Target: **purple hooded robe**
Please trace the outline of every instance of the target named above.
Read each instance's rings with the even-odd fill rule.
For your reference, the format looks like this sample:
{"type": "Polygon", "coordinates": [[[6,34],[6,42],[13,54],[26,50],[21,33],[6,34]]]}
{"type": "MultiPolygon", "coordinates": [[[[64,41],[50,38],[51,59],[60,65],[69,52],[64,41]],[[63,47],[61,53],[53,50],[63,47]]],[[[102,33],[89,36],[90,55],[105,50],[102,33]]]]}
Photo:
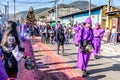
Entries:
{"type": "Polygon", "coordinates": [[[80,24],[77,24],[77,25],[72,28],[76,31],[75,32],[74,43],[76,43],[76,40],[79,35],[79,31],[81,28],[80,24]]]}
{"type": "Polygon", "coordinates": [[[98,23],[96,23],[95,26],[99,26],[99,28],[97,30],[96,27],[93,31],[94,36],[93,40],[93,44],[95,49],[94,48],[93,54],[95,55],[99,54],[101,45],[101,39],[104,35],[104,30],[100,28],[100,24],[98,23]],[[98,34],[99,34],[99,35],[98,36],[98,34]]]}
{"type": "MultiPolygon", "coordinates": [[[[0,80],[7,80],[8,76],[3,65],[1,57],[0,58],[0,80]]],[[[0,51],[0,57],[2,53],[0,51]]]]}
{"type": "Polygon", "coordinates": [[[21,28],[21,40],[23,40],[24,42],[25,38],[24,34],[27,30],[27,25],[25,24],[23,24],[21,28]]]}
{"type": "MultiPolygon", "coordinates": [[[[81,69],[82,70],[86,70],[88,62],[90,58],[91,53],[85,52],[84,54],[81,50],[80,46],[79,44],[78,50],[77,63],[77,67],[81,69]]],[[[84,25],[83,37],[81,37],[82,32],[82,28],[80,28],[78,34],[77,32],[77,36],[75,38],[75,43],[80,43],[81,40],[90,40],[90,41],[92,45],[93,36],[93,32],[92,28],[88,28],[85,26],[84,25]]],[[[85,23],[89,23],[92,24],[92,21],[90,17],[88,17],[85,21],[85,23]]]]}

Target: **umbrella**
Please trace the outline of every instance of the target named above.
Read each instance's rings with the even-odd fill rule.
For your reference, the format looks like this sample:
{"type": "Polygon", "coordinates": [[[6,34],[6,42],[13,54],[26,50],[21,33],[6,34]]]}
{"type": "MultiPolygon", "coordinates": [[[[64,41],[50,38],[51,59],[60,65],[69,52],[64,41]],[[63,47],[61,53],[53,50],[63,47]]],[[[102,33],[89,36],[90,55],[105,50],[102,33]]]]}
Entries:
{"type": "Polygon", "coordinates": [[[56,23],[52,23],[51,26],[55,27],[57,24],[56,23]]]}

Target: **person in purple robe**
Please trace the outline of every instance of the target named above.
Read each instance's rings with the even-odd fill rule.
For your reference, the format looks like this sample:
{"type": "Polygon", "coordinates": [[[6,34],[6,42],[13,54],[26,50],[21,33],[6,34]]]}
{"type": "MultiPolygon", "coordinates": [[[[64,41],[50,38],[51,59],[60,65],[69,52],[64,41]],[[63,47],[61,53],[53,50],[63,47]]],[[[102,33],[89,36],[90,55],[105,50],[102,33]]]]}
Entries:
{"type": "Polygon", "coordinates": [[[68,32],[65,32],[65,44],[68,44],[69,40],[69,36],[68,32]]]}
{"type": "Polygon", "coordinates": [[[60,26],[60,24],[57,24],[55,28],[55,30],[59,30],[58,29],[60,26]]]}
{"type": "Polygon", "coordinates": [[[56,36],[59,26],[60,28],[61,24],[57,24],[55,28],[54,38],[54,42],[58,42],[57,38],[57,34],[56,36]]]}
{"type": "Polygon", "coordinates": [[[81,25],[79,23],[77,24],[73,27],[74,32],[75,30],[74,39],[74,44],[76,42],[75,37],[76,39],[79,35],[79,31],[81,27],[81,25]]]}
{"type": "Polygon", "coordinates": [[[75,35],[77,35],[75,38],[75,45],[78,46],[78,50],[77,63],[77,67],[82,70],[83,74],[82,73],[82,77],[84,77],[88,76],[89,73],[86,71],[88,62],[89,62],[90,57],[91,53],[92,52],[89,52],[85,49],[88,44],[88,43],[93,46],[92,44],[93,36],[93,31],[91,27],[92,23],[92,21],[90,17],[88,17],[85,21],[84,26],[79,28],[79,32],[75,35]]]}
{"type": "MultiPolygon", "coordinates": [[[[2,57],[0,57],[0,80],[9,80],[9,78],[6,72],[2,62],[2,57]]],[[[0,52],[0,55],[2,55],[2,52],[0,52]]]]}
{"type": "Polygon", "coordinates": [[[27,35],[27,26],[25,22],[23,25],[22,23],[21,30],[21,40],[24,41],[27,35]]]}
{"type": "Polygon", "coordinates": [[[93,40],[94,50],[93,52],[95,59],[99,59],[100,57],[97,55],[100,54],[101,41],[101,37],[102,39],[104,35],[104,30],[101,28],[99,23],[97,23],[96,22],[95,27],[93,31],[94,36],[93,40]]]}

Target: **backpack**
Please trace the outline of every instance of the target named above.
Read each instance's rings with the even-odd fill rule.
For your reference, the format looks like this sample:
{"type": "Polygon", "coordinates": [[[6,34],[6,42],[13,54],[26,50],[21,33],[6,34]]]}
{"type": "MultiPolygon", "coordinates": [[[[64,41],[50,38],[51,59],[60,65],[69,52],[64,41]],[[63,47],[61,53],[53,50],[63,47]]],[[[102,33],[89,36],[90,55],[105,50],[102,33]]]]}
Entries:
{"type": "Polygon", "coordinates": [[[64,41],[64,30],[63,30],[59,28],[58,31],[58,40],[60,41],[64,41]]]}

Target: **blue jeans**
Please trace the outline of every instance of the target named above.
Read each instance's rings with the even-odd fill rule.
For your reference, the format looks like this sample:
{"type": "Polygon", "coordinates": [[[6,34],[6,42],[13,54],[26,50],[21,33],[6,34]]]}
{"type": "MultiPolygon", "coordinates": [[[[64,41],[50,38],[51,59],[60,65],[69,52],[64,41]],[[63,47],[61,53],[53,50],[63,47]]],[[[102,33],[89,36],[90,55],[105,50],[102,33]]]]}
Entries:
{"type": "Polygon", "coordinates": [[[116,33],[112,33],[110,39],[110,44],[114,38],[114,45],[116,42],[117,37],[116,33]]]}

